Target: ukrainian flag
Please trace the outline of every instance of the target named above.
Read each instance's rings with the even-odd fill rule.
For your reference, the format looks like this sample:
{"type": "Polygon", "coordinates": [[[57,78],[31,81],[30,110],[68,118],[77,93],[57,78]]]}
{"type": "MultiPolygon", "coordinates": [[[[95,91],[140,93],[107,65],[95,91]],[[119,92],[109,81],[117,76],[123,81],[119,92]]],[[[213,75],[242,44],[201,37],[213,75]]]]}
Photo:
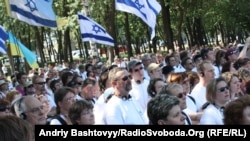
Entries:
{"type": "Polygon", "coordinates": [[[22,57],[23,58],[25,58],[31,68],[39,68],[39,66],[37,62],[37,55],[31,51],[26,47],[17,39],[16,38],[11,32],[8,32],[9,37],[9,41],[10,45],[11,55],[16,56],[14,55],[18,55],[22,57]]]}

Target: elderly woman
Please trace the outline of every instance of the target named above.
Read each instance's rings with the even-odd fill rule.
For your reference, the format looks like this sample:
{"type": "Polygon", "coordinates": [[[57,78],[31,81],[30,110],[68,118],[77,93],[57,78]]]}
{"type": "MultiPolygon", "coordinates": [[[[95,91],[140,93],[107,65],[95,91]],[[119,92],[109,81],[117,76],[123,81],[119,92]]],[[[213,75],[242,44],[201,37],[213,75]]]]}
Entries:
{"type": "Polygon", "coordinates": [[[167,81],[167,83],[176,83],[181,85],[183,89],[186,99],[186,107],[184,111],[188,114],[191,119],[193,124],[198,124],[202,113],[203,112],[199,112],[196,107],[196,103],[194,98],[190,95],[190,81],[186,72],[179,72],[175,73],[171,73],[168,78],[167,81]]]}
{"type": "Polygon", "coordinates": [[[11,115],[10,108],[10,102],[8,100],[4,99],[0,99],[0,117],[3,116],[11,115]]]}
{"type": "Polygon", "coordinates": [[[181,111],[180,102],[178,98],[177,97],[164,94],[160,95],[158,95],[150,100],[147,106],[147,113],[151,125],[184,125],[185,123],[185,118],[181,111]]]}
{"type": "Polygon", "coordinates": [[[182,111],[182,114],[186,117],[185,122],[186,125],[191,125],[192,123],[192,122],[189,115],[183,110],[187,108],[186,100],[186,96],[183,88],[182,85],[175,83],[170,83],[167,85],[163,86],[160,92],[158,93],[161,94],[165,94],[174,96],[178,98],[180,102],[180,106],[182,111]]]}
{"type": "Polygon", "coordinates": [[[203,125],[209,125],[207,124],[214,125],[221,125],[225,124],[223,122],[224,115],[223,117],[223,111],[225,106],[230,100],[230,96],[229,87],[227,83],[224,78],[220,77],[210,81],[207,86],[206,93],[206,97],[208,104],[209,105],[205,107],[203,111],[203,113],[200,120],[200,124],[203,125]]]}

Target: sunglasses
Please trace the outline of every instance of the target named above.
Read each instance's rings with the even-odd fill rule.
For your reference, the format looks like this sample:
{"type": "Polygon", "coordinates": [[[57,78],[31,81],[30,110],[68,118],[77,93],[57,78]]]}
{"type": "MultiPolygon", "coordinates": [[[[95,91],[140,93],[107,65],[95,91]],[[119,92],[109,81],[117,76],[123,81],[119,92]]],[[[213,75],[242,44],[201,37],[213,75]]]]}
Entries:
{"type": "Polygon", "coordinates": [[[36,84],[43,85],[47,82],[38,82],[34,84],[36,84]]]}
{"type": "Polygon", "coordinates": [[[143,69],[143,67],[138,68],[140,69],[135,69],[134,72],[137,72],[143,69]]]}
{"type": "Polygon", "coordinates": [[[132,79],[132,76],[130,75],[126,76],[125,75],[122,79],[123,81],[127,81],[128,79],[132,79]]]}
{"type": "Polygon", "coordinates": [[[4,106],[0,106],[0,112],[3,112],[7,110],[10,110],[10,107],[4,106]]]}
{"type": "Polygon", "coordinates": [[[235,51],[231,51],[230,54],[231,55],[238,53],[238,50],[233,50],[235,51]]]}
{"type": "Polygon", "coordinates": [[[227,86],[219,88],[220,93],[221,92],[224,92],[225,90],[229,90],[229,88],[230,87],[227,86]]]}
{"type": "Polygon", "coordinates": [[[186,95],[184,93],[180,93],[176,96],[179,98],[182,98],[186,95]]]}
{"type": "Polygon", "coordinates": [[[82,82],[77,82],[78,85],[82,85],[82,82]]]}
{"type": "Polygon", "coordinates": [[[33,88],[33,85],[29,85],[28,88],[33,88]]]}

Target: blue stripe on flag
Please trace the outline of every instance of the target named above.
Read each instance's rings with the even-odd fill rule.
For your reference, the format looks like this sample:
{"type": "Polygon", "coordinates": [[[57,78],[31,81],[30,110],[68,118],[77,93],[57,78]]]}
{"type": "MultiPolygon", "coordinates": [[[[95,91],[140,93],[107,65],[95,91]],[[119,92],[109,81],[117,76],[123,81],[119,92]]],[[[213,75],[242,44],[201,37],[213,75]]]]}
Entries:
{"type": "Polygon", "coordinates": [[[7,48],[6,50],[5,43],[4,45],[1,41],[0,44],[0,52],[3,52],[1,53],[6,54],[7,52],[7,48]]]}
{"type": "Polygon", "coordinates": [[[34,15],[31,13],[23,10],[15,5],[10,5],[11,11],[13,11],[23,16],[33,20],[38,23],[42,25],[44,25],[50,27],[57,27],[57,25],[56,21],[52,20],[50,20],[38,17],[39,16],[34,15]]]}
{"type": "Polygon", "coordinates": [[[87,33],[83,33],[82,35],[81,33],[82,38],[95,38],[97,40],[101,40],[109,42],[114,42],[114,40],[113,39],[102,36],[100,36],[92,34],[87,33]]]}
{"type": "Polygon", "coordinates": [[[150,27],[151,31],[151,38],[152,40],[155,36],[155,32],[156,18],[160,11],[161,11],[161,7],[159,3],[155,0],[116,0],[116,10],[118,10],[136,15],[137,16],[140,18],[150,27]]]}
{"type": "Polygon", "coordinates": [[[147,0],[148,5],[149,7],[155,14],[156,16],[160,13],[150,4],[149,0],[147,0]]]}
{"type": "Polygon", "coordinates": [[[0,52],[2,52],[4,54],[8,53],[7,52],[7,50],[5,46],[5,42],[8,38],[8,34],[7,33],[1,25],[0,26],[0,52]]]}
{"type": "Polygon", "coordinates": [[[140,10],[132,0],[117,0],[118,3],[124,4],[128,6],[132,7],[138,10],[138,12],[142,14],[145,19],[147,19],[147,15],[141,11],[140,10]]]}
{"type": "Polygon", "coordinates": [[[78,13],[78,18],[80,26],[82,40],[85,41],[93,41],[97,43],[103,44],[111,46],[114,46],[114,40],[106,31],[103,27],[91,19],[85,16],[80,13],[78,13]]]}
{"type": "Polygon", "coordinates": [[[4,31],[4,30],[0,25],[0,39],[3,39],[1,40],[6,41],[8,39],[8,35],[6,31],[4,31]]]}

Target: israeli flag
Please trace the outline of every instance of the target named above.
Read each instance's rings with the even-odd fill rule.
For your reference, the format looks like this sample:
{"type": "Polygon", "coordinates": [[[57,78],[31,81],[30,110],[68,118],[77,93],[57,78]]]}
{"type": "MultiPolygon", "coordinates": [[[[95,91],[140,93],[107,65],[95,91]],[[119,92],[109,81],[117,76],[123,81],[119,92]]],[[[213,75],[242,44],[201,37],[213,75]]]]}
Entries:
{"type": "Polygon", "coordinates": [[[98,43],[107,45],[112,46],[114,46],[114,40],[106,31],[103,27],[91,19],[87,17],[80,13],[78,13],[78,18],[80,26],[81,34],[83,42],[88,41],[92,41],[98,43]]]}
{"type": "Polygon", "coordinates": [[[116,0],[116,10],[117,10],[133,14],[137,16],[143,20],[151,29],[151,40],[155,37],[155,33],[156,19],[157,16],[161,10],[161,7],[159,3],[155,0],[116,0]]]}
{"type": "Polygon", "coordinates": [[[56,20],[56,16],[52,8],[53,0],[8,0],[9,2],[9,12],[10,16],[19,20],[27,23],[34,26],[38,26],[53,27],[57,27],[56,20]]]}
{"type": "Polygon", "coordinates": [[[0,52],[2,52],[4,54],[8,53],[7,52],[7,50],[5,46],[5,42],[8,38],[8,34],[2,26],[0,24],[0,52]]]}

